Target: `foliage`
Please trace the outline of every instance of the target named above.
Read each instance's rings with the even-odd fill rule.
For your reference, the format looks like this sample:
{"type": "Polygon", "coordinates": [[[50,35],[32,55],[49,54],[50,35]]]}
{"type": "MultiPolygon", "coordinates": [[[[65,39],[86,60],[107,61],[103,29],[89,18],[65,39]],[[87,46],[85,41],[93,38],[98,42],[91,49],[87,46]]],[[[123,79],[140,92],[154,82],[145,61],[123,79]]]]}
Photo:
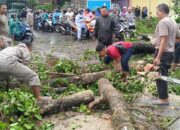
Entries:
{"type": "Polygon", "coordinates": [[[74,84],[70,84],[69,83],[68,88],[62,95],[63,96],[67,96],[81,91],[85,90],[82,86],[78,86],[74,84]]]}
{"type": "Polygon", "coordinates": [[[92,113],[91,112],[88,107],[87,105],[81,104],[80,106],[75,108],[75,111],[83,113],[88,114],[88,115],[92,113]]]}
{"type": "Polygon", "coordinates": [[[73,61],[65,59],[61,59],[63,60],[60,60],[58,64],[55,66],[55,70],[58,72],[67,73],[77,73],[77,68],[78,70],[79,66],[78,64],[73,62],[73,61]]]}
{"type": "Polygon", "coordinates": [[[153,17],[153,18],[146,20],[148,19],[145,19],[137,20],[136,25],[137,23],[136,30],[137,34],[149,34],[154,33],[156,26],[158,22],[157,18],[153,17]]]}
{"type": "Polygon", "coordinates": [[[111,63],[107,65],[101,62],[102,63],[96,64],[89,64],[88,67],[89,71],[92,72],[96,72],[106,70],[114,68],[112,67],[113,63],[111,63]]]}
{"type": "Polygon", "coordinates": [[[134,97],[135,96],[142,92],[143,92],[143,90],[144,86],[143,81],[135,76],[129,76],[129,78],[127,82],[120,82],[121,74],[119,73],[110,73],[108,74],[107,75],[107,79],[109,79],[112,83],[114,87],[115,87],[123,93],[126,100],[130,102],[133,101],[134,97]]]}
{"type": "Polygon", "coordinates": [[[0,110],[1,114],[0,117],[1,121],[0,124],[0,128],[6,130],[4,129],[17,130],[34,130],[38,129],[36,125],[36,121],[41,120],[42,120],[42,118],[40,114],[39,108],[36,104],[35,98],[34,97],[31,93],[27,92],[22,92],[21,90],[17,89],[13,90],[8,91],[10,92],[0,92],[0,110]]]}
{"type": "Polygon", "coordinates": [[[32,55],[32,58],[30,67],[36,72],[37,72],[37,73],[39,76],[40,80],[47,80],[48,78],[47,69],[48,71],[48,69],[45,63],[44,63],[42,58],[40,54],[38,53],[34,53],[34,55],[32,55]]]}
{"type": "Polygon", "coordinates": [[[83,55],[82,60],[88,61],[86,60],[92,60],[94,58],[98,58],[98,55],[96,51],[94,50],[87,49],[87,51],[86,49],[83,55]]]}
{"type": "Polygon", "coordinates": [[[34,8],[39,9],[45,9],[47,11],[52,11],[55,7],[56,6],[51,3],[43,5],[38,5],[34,8]]]}
{"type": "MultiPolygon", "coordinates": [[[[171,93],[175,93],[176,95],[180,95],[180,85],[178,84],[171,83],[169,89],[169,90],[171,93]]],[[[171,77],[179,79],[180,77],[180,69],[178,69],[174,72],[171,72],[171,77]]]]}
{"type": "Polygon", "coordinates": [[[51,87],[57,87],[61,86],[65,87],[69,85],[69,81],[67,79],[61,78],[57,78],[59,79],[55,79],[57,80],[52,83],[54,84],[51,84],[51,87]]]}
{"type": "Polygon", "coordinates": [[[35,7],[38,3],[38,1],[36,0],[28,0],[27,3],[30,7],[35,7]]]}

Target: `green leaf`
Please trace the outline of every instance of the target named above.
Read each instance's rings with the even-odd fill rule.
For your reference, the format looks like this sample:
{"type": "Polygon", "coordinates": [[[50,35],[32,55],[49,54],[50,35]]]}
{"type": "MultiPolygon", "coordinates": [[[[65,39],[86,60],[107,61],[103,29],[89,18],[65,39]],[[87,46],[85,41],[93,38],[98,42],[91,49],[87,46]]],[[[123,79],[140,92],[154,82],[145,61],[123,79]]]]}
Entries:
{"type": "Polygon", "coordinates": [[[42,116],[38,114],[35,115],[35,116],[38,120],[42,120],[42,116]]]}
{"type": "Polygon", "coordinates": [[[28,124],[24,124],[24,126],[26,129],[31,130],[33,127],[33,125],[28,124]]]}

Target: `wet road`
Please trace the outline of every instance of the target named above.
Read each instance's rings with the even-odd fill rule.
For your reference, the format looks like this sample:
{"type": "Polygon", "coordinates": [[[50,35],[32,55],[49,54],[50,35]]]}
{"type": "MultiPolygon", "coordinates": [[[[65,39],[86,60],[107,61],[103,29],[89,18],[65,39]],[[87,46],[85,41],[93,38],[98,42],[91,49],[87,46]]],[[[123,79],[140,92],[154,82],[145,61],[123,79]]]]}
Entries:
{"type": "MultiPolygon", "coordinates": [[[[81,58],[85,51],[90,50],[95,50],[96,44],[97,44],[96,41],[88,40],[84,40],[81,42],[77,42],[79,41],[75,40],[70,36],[63,35],[59,33],[38,32],[37,32],[34,32],[35,38],[34,43],[33,41],[34,47],[33,45],[34,50],[38,51],[39,52],[44,56],[48,55],[52,55],[58,58],[66,58],[71,59],[75,61],[79,61],[80,57],[81,58]]],[[[97,59],[96,61],[93,62],[97,62],[97,59]]]]}

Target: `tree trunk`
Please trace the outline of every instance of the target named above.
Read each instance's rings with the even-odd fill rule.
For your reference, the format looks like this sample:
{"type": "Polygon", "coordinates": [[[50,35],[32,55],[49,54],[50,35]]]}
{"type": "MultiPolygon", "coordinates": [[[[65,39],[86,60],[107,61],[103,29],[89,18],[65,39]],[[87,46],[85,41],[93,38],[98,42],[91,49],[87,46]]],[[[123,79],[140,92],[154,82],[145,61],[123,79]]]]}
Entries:
{"type": "Polygon", "coordinates": [[[91,90],[87,90],[85,91],[79,92],[69,96],[63,97],[59,98],[61,99],[51,100],[47,102],[41,102],[37,104],[40,106],[41,114],[44,115],[55,113],[69,109],[75,106],[78,106],[82,104],[87,104],[94,100],[94,95],[92,91],[91,90]]]}
{"type": "MultiPolygon", "coordinates": [[[[70,83],[76,84],[79,85],[86,85],[91,84],[97,81],[101,78],[107,73],[111,71],[110,70],[106,70],[106,71],[95,72],[91,73],[86,73],[79,76],[78,75],[76,76],[72,76],[64,78],[65,80],[66,78],[69,82],[70,83]]],[[[51,87],[52,85],[53,87],[54,82],[56,82],[56,79],[54,79],[50,80],[51,87]]],[[[59,85],[55,87],[60,87],[59,85]]]]}
{"type": "Polygon", "coordinates": [[[79,76],[73,76],[66,79],[68,79],[70,83],[76,83],[74,84],[84,85],[91,84],[95,82],[101,78],[107,73],[111,71],[110,70],[106,70],[106,71],[95,72],[91,73],[86,73],[79,76]]]}
{"type": "Polygon", "coordinates": [[[127,109],[126,104],[124,100],[123,96],[117,89],[113,87],[109,80],[103,78],[101,79],[100,79],[98,83],[100,95],[106,99],[110,106],[110,108],[113,113],[112,119],[115,130],[135,130],[135,129],[132,123],[132,119],[131,119],[129,111],[127,109]]]}

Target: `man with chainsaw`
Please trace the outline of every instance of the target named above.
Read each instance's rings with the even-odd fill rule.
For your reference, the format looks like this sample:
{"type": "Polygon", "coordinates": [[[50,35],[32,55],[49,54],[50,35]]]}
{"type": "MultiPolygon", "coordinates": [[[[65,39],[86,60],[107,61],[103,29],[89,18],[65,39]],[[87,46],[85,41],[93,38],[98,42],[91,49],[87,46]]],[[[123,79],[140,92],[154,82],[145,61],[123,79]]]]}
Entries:
{"type": "MultiPolygon", "coordinates": [[[[154,61],[154,66],[159,66],[159,71],[160,75],[164,76],[168,76],[168,69],[169,69],[173,59],[173,56],[175,41],[176,38],[180,38],[180,34],[178,30],[177,24],[172,20],[168,16],[170,10],[168,6],[165,4],[161,4],[157,6],[157,14],[159,21],[156,28],[155,33],[154,46],[155,44],[156,49],[154,61]]],[[[157,92],[158,90],[159,99],[153,102],[154,105],[169,105],[168,94],[168,85],[166,81],[159,79],[156,80],[157,92]]]]}

